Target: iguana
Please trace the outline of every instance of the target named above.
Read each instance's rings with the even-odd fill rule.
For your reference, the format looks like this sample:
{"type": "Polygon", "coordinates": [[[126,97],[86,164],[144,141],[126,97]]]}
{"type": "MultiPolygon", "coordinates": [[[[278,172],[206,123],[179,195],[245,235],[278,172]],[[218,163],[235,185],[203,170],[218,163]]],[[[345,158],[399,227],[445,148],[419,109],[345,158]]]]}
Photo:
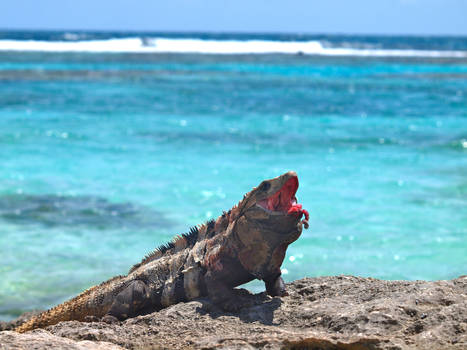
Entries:
{"type": "Polygon", "coordinates": [[[202,225],[192,228],[188,233],[177,236],[170,242],[161,246],[148,255],[139,263],[132,267],[127,275],[115,277],[89,289],[74,298],[38,315],[15,329],[21,333],[37,328],[41,328],[68,320],[88,321],[97,320],[112,322],[155,311],[179,302],[206,296],[227,311],[236,311],[240,306],[232,289],[256,278],[264,281],[267,293],[272,296],[283,296],[287,294],[280,270],[288,245],[298,239],[302,231],[302,226],[308,227],[309,214],[297,201],[295,195],[298,188],[298,178],[295,172],[290,171],[278,177],[265,181],[244,196],[242,200],[228,212],[224,212],[221,216],[202,225]]]}

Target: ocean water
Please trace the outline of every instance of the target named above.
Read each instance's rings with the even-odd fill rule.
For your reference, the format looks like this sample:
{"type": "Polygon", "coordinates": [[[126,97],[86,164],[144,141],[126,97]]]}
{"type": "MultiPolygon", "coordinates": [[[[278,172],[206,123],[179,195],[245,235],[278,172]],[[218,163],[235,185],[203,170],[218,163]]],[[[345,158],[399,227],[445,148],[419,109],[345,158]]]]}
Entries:
{"type": "MultiPolygon", "coordinates": [[[[227,210],[262,180],[294,169],[299,175],[300,187],[296,197],[310,213],[310,228],[290,247],[282,270],[286,281],[309,276],[348,274],[387,279],[450,279],[467,273],[467,38],[216,34],[184,33],[0,32],[0,319],[10,319],[27,310],[48,308],[111,276],[125,273],[149,251],[174,236],[227,210]]],[[[258,281],[248,286],[255,291],[263,289],[258,281]]]]}

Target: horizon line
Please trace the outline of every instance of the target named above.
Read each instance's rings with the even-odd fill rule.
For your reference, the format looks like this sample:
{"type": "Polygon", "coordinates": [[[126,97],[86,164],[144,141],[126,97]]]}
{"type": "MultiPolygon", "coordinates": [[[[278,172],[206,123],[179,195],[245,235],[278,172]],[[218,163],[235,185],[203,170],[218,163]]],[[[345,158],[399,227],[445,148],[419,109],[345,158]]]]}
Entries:
{"type": "Polygon", "coordinates": [[[448,37],[463,38],[467,39],[467,34],[441,34],[427,33],[423,34],[419,33],[377,33],[343,32],[310,32],[288,31],[243,31],[241,30],[237,31],[223,30],[219,31],[215,30],[158,30],[136,29],[90,29],[56,28],[4,28],[0,27],[0,32],[62,32],[66,31],[79,32],[122,33],[147,33],[170,34],[205,34],[230,35],[234,34],[247,35],[282,35],[287,34],[291,35],[316,36],[326,35],[333,36],[357,36],[380,37],[448,37]]]}

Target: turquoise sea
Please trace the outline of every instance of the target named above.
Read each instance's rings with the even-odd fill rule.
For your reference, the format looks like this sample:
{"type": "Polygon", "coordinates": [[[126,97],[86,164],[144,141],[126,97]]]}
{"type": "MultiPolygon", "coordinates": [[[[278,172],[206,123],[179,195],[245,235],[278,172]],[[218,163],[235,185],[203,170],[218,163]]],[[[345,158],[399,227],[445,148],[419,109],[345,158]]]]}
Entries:
{"type": "MultiPolygon", "coordinates": [[[[0,32],[0,319],[10,319],[27,310],[48,308],[111,276],[124,273],[154,247],[233,206],[248,191],[262,180],[294,169],[299,175],[298,199],[310,213],[310,227],[289,249],[282,269],[287,281],[309,276],[348,274],[387,279],[450,279],[467,273],[467,37],[410,37],[214,34],[184,33],[0,32]]],[[[259,282],[249,285],[255,291],[263,289],[259,282]]]]}

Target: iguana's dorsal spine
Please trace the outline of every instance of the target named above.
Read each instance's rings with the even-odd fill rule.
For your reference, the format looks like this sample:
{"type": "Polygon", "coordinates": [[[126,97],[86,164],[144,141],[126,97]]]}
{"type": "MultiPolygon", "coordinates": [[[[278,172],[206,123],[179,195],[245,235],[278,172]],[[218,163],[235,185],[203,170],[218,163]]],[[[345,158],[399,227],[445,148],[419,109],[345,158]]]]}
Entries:
{"type": "Polygon", "coordinates": [[[132,267],[129,271],[130,274],[141,266],[158,259],[165,255],[168,255],[180,250],[192,247],[194,246],[198,239],[200,228],[202,229],[206,224],[204,224],[199,227],[197,226],[192,227],[188,233],[184,233],[180,235],[175,236],[172,240],[160,246],[144,257],[141,262],[134,265],[132,267]]]}

